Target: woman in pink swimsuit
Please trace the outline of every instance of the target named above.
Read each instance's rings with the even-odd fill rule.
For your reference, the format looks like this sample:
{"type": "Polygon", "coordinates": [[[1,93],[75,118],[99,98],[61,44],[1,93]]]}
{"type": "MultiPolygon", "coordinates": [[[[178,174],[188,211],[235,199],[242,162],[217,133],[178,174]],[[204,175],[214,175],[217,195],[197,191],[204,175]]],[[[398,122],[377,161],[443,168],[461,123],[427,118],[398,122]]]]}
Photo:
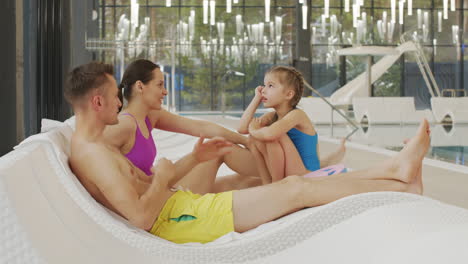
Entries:
{"type": "MultiPolygon", "coordinates": [[[[214,123],[182,117],[164,110],[161,106],[165,97],[168,93],[164,85],[164,77],[159,66],[148,60],[140,59],[131,63],[127,68],[119,85],[120,91],[128,102],[127,106],[121,111],[118,124],[107,127],[104,133],[109,143],[117,148],[137,167],[151,177],[151,168],[155,159],[157,151],[151,132],[153,128],[191,135],[209,138],[220,136],[235,144],[247,145],[247,137],[224,128],[214,123]]],[[[183,160],[176,163],[177,173],[187,174],[178,185],[190,188],[193,192],[200,193],[223,191],[228,189],[248,187],[259,184],[259,177],[247,177],[258,175],[254,164],[246,161],[253,160],[250,152],[236,145],[233,150],[222,159],[202,163],[193,168],[183,160]],[[236,175],[216,179],[216,174],[219,166],[224,162],[240,175],[236,175]]],[[[143,181],[150,181],[152,177],[148,178],[143,181]]]]}

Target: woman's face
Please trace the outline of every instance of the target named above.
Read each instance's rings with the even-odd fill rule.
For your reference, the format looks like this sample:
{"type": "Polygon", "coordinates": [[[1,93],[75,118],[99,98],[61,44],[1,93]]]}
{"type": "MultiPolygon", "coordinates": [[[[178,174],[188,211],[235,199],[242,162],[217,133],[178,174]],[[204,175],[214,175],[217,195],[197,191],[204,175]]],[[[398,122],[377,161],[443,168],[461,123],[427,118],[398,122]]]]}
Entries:
{"type": "Polygon", "coordinates": [[[144,98],[143,98],[147,105],[153,110],[160,110],[163,103],[164,98],[168,93],[166,89],[165,90],[164,76],[160,69],[157,68],[153,70],[153,79],[147,83],[143,84],[144,98]]]}

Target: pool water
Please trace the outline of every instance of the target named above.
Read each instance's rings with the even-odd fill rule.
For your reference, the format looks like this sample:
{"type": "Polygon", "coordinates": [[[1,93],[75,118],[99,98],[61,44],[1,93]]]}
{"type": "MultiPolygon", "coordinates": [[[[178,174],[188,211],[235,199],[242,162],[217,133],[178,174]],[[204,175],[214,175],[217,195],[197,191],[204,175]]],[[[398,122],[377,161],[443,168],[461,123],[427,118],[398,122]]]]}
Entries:
{"type": "MultiPolygon", "coordinates": [[[[466,160],[468,157],[468,125],[459,125],[450,127],[439,125],[431,125],[431,147],[428,152],[427,157],[456,164],[468,166],[466,160]]],[[[413,136],[419,126],[413,125],[405,125],[401,126],[397,125],[372,125],[374,126],[361,127],[353,134],[349,138],[350,141],[367,145],[379,147],[396,151],[400,151],[403,147],[403,141],[413,136]]],[[[333,126],[333,132],[329,125],[327,126],[316,126],[317,131],[321,134],[336,138],[346,137],[352,130],[352,128],[344,125],[340,126],[333,126]]]]}
{"type": "MultiPolygon", "coordinates": [[[[349,141],[396,151],[402,150],[404,140],[412,137],[417,130],[418,125],[382,125],[362,126],[353,132],[354,127],[347,125],[315,125],[318,134],[334,138],[341,138],[348,137],[349,141]]],[[[457,164],[468,166],[466,160],[468,157],[468,125],[463,125],[448,126],[438,125],[431,125],[431,146],[426,157],[457,164]]],[[[179,113],[183,115],[195,116],[199,115],[222,116],[221,112],[201,112],[195,113],[179,113]]],[[[243,113],[239,112],[227,112],[224,114],[232,119],[239,119],[243,113]]],[[[264,113],[255,113],[257,117],[264,113]]]]}

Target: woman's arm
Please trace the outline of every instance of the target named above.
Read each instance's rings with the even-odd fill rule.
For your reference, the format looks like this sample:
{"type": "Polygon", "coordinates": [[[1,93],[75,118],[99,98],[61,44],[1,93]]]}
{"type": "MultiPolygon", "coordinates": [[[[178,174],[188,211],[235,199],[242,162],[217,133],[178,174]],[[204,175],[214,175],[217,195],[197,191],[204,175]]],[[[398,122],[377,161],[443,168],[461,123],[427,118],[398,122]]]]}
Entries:
{"type": "Polygon", "coordinates": [[[197,137],[202,136],[208,138],[212,138],[217,136],[222,137],[231,142],[237,144],[247,145],[247,137],[235,132],[209,121],[192,119],[177,115],[164,110],[159,110],[156,112],[152,112],[150,116],[153,121],[154,127],[163,130],[195,136],[197,137]]]}
{"type": "Polygon", "coordinates": [[[287,114],[281,119],[275,122],[269,126],[262,127],[263,120],[256,118],[249,124],[249,134],[253,137],[258,140],[265,141],[272,141],[278,139],[282,135],[286,133],[298,124],[302,123],[307,117],[303,111],[299,110],[293,110],[287,114]]]}
{"type": "Polygon", "coordinates": [[[248,134],[248,128],[249,124],[254,116],[256,110],[260,104],[261,102],[262,97],[261,93],[263,88],[263,86],[257,86],[255,90],[255,94],[252,100],[249,105],[244,112],[241,118],[237,131],[242,134],[248,134]]]}

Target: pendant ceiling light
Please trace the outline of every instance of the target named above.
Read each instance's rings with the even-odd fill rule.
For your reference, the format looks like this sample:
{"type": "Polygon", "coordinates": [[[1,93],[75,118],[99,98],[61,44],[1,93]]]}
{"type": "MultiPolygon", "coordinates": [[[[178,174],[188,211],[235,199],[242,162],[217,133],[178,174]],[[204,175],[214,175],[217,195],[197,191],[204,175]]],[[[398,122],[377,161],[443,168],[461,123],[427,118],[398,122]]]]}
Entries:
{"type": "Polygon", "coordinates": [[[232,4],[231,0],[226,0],[226,13],[231,13],[232,11],[232,4]]]}
{"type": "Polygon", "coordinates": [[[210,2],[210,25],[213,25],[214,26],[216,22],[215,21],[215,15],[216,1],[212,0],[210,2]]]}
{"type": "Polygon", "coordinates": [[[328,19],[329,15],[329,0],[324,0],[324,13],[325,17],[327,17],[328,19]]]}
{"type": "Polygon", "coordinates": [[[308,21],[307,17],[308,9],[307,5],[304,4],[302,7],[302,27],[304,30],[307,29],[307,19],[308,21]]]}
{"type": "Polygon", "coordinates": [[[203,0],[203,24],[208,24],[208,12],[209,4],[208,0],[203,0]]]}
{"type": "Polygon", "coordinates": [[[265,0],[265,22],[270,22],[270,0],[265,0]]]}
{"type": "Polygon", "coordinates": [[[448,0],[443,0],[443,17],[444,19],[448,19],[448,0]]]}
{"type": "Polygon", "coordinates": [[[404,22],[404,2],[405,1],[401,0],[399,2],[399,23],[401,26],[404,22]]]}

